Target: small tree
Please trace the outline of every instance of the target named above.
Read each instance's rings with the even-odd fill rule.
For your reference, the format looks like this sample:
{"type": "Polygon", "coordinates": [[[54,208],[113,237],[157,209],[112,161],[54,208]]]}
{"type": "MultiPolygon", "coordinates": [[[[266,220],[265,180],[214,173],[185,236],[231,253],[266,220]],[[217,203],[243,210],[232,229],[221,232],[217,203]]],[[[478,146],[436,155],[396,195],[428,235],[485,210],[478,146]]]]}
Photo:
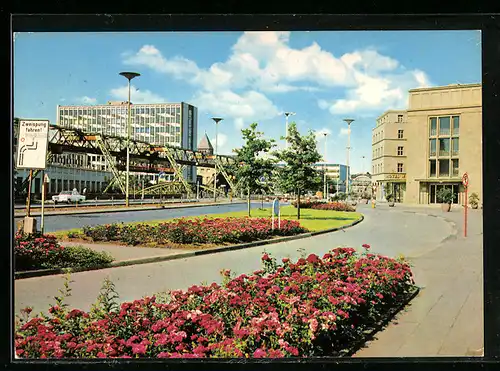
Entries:
{"type": "Polygon", "coordinates": [[[302,136],[298,131],[295,123],[290,123],[289,128],[288,135],[286,139],[290,146],[283,150],[275,152],[277,159],[284,162],[285,166],[278,169],[278,180],[281,189],[287,192],[296,192],[297,196],[297,219],[300,219],[300,196],[305,192],[309,190],[314,189],[323,181],[317,171],[312,165],[320,161],[322,157],[317,149],[317,142],[314,134],[311,130],[307,135],[302,136]]]}
{"type": "Polygon", "coordinates": [[[258,123],[252,123],[248,129],[242,129],[243,138],[246,143],[239,149],[235,149],[236,159],[239,166],[236,170],[236,177],[239,179],[243,189],[247,191],[248,216],[251,216],[250,197],[251,193],[259,193],[267,189],[267,185],[259,180],[262,178],[270,179],[273,171],[275,160],[266,156],[274,146],[274,140],[268,140],[263,138],[263,133],[257,130],[258,123]]]}

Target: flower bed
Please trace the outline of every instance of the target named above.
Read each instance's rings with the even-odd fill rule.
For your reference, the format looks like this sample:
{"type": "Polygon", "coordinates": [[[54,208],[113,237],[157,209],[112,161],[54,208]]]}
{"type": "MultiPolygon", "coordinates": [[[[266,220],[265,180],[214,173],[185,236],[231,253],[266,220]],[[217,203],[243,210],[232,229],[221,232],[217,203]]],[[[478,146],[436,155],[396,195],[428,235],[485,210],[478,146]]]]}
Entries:
{"type": "Polygon", "coordinates": [[[14,244],[15,270],[20,271],[55,268],[82,267],[93,267],[105,265],[113,261],[113,259],[109,254],[102,252],[98,252],[91,249],[78,246],[64,247],[59,244],[54,236],[50,235],[43,235],[39,232],[32,234],[25,234],[18,231],[15,236],[14,244]]]}
{"type": "MultiPolygon", "coordinates": [[[[337,211],[354,212],[355,208],[351,206],[346,203],[338,202],[334,202],[312,201],[300,201],[300,209],[307,209],[328,210],[337,211]]],[[[292,202],[293,207],[297,207],[297,202],[296,201],[292,202]]]]}
{"type": "Polygon", "coordinates": [[[357,254],[353,248],[336,248],[321,258],[313,254],[294,262],[284,257],[281,264],[267,254],[262,257],[263,269],[249,274],[231,278],[231,273],[226,270],[222,272],[224,279],[222,287],[214,283],[209,286],[192,286],[186,291],[172,291],[167,300],[149,297],[117,305],[108,286],[105,293],[100,295],[100,303],[89,313],[74,309],[70,311],[60,304],[50,308],[49,314],[29,319],[29,307],[24,312],[25,319],[17,329],[15,340],[16,354],[22,358],[126,358],[147,357],[170,358],[231,357],[288,357],[335,356],[363,338],[363,333],[373,327],[389,310],[400,305],[415,287],[409,265],[404,261],[367,253],[357,254]]]}
{"type": "Polygon", "coordinates": [[[289,236],[307,232],[307,229],[300,226],[299,222],[291,220],[281,220],[280,229],[276,220],[274,231],[269,218],[229,218],[179,219],[169,222],[156,225],[143,224],[125,225],[114,224],[83,228],[84,235],[95,241],[120,241],[130,245],[136,245],[140,243],[154,243],[167,246],[169,242],[181,244],[238,243],[267,239],[273,236],[289,236]]]}

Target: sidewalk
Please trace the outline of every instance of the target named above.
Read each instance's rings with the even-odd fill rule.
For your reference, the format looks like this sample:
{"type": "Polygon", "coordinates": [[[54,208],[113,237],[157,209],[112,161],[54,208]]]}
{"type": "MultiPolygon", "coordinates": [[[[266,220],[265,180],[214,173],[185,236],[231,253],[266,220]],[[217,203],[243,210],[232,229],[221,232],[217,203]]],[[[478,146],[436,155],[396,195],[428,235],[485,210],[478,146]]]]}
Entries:
{"type": "Polygon", "coordinates": [[[406,310],[398,315],[385,329],[375,335],[375,339],[367,343],[365,348],[356,353],[354,357],[408,357],[441,356],[483,356],[483,263],[482,230],[482,210],[469,210],[468,237],[464,238],[463,223],[463,209],[456,207],[449,214],[435,208],[414,208],[398,205],[398,209],[407,212],[424,212],[430,215],[442,216],[454,222],[458,230],[457,236],[446,241],[436,249],[411,260],[416,282],[422,289],[406,310]]]}

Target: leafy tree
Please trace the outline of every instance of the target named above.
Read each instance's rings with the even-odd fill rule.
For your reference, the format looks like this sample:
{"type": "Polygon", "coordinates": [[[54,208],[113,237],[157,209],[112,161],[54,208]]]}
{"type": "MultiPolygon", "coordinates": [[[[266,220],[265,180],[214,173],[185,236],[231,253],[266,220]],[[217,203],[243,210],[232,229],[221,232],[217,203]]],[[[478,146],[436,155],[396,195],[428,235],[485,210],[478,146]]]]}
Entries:
{"type": "Polygon", "coordinates": [[[251,193],[260,193],[267,188],[267,185],[260,182],[260,178],[270,179],[274,166],[275,160],[268,156],[271,149],[275,146],[273,139],[268,140],[263,137],[263,132],[257,131],[258,123],[252,123],[248,129],[242,129],[242,133],[245,144],[239,149],[235,149],[236,157],[236,161],[239,165],[236,171],[236,179],[240,179],[240,184],[247,192],[248,216],[251,216],[250,197],[251,193]]]}
{"type": "Polygon", "coordinates": [[[298,132],[295,122],[289,125],[288,135],[286,138],[289,144],[288,148],[273,153],[279,161],[283,161],[285,165],[278,170],[278,180],[281,189],[287,192],[295,192],[297,195],[297,219],[300,219],[300,196],[305,192],[316,189],[322,183],[322,179],[318,172],[312,165],[320,161],[322,157],[317,149],[317,142],[314,134],[311,130],[307,135],[302,135],[298,132]]]}

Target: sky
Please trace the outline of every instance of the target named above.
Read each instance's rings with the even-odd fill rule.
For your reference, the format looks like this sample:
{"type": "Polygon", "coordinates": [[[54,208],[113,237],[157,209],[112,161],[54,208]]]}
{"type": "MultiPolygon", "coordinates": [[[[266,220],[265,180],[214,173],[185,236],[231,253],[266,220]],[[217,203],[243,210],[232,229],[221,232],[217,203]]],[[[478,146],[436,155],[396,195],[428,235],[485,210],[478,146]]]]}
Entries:
{"type": "Polygon", "coordinates": [[[198,143],[206,132],[214,144],[215,126],[211,116],[223,117],[218,129],[218,153],[232,155],[232,149],[242,146],[241,130],[255,121],[266,138],[274,138],[279,149],[284,146],[285,112],[295,112],[288,121],[295,122],[302,135],[312,129],[318,139],[318,150],[325,157],[325,132],[326,136],[326,160],[330,163],[346,163],[347,125],[342,119],[349,118],[356,120],[351,124],[350,161],[353,173],[370,171],[372,130],[378,117],[386,110],[407,108],[408,90],[413,88],[481,82],[481,31],[265,31],[261,32],[184,32],[14,33],[14,117],[47,119],[56,124],[56,105],[104,104],[110,100],[127,100],[127,80],[118,73],[131,70],[142,75],[132,81],[131,103],[187,102],[198,107],[198,143]]]}

